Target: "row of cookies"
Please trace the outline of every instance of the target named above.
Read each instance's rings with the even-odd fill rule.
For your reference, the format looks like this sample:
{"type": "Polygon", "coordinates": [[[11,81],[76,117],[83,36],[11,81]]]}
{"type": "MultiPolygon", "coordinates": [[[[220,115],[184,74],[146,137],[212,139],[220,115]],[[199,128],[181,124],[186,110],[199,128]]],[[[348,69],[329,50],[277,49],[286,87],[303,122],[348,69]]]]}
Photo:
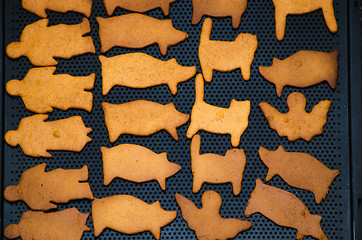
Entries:
{"type": "MultiPolygon", "coordinates": [[[[32,210],[48,210],[58,207],[51,202],[64,203],[76,199],[93,199],[93,195],[87,182],[88,176],[88,170],[86,166],[79,170],[68,170],[58,169],[45,173],[45,163],[24,171],[18,185],[14,186],[9,186],[5,189],[4,196],[9,201],[24,200],[32,210]]],[[[157,154],[140,146],[128,144],[123,144],[109,149],[102,147],[104,178],[104,184],[107,185],[116,177],[137,182],[143,182],[156,179],[165,191],[165,179],[180,171],[180,165],[168,162],[166,153],[157,154]]],[[[339,170],[330,170],[320,162],[308,154],[302,153],[286,152],[281,145],[276,151],[269,151],[261,146],[259,150],[260,158],[269,169],[266,182],[277,174],[291,186],[314,192],[316,203],[324,199],[335,177],[339,174],[339,170]]],[[[94,199],[92,206],[92,212],[95,236],[99,236],[105,227],[129,234],[145,231],[151,231],[158,240],[160,236],[160,227],[172,222],[176,216],[169,216],[160,208],[161,212],[166,214],[167,221],[153,211],[141,210],[136,208],[143,206],[147,208],[147,204],[131,196],[122,195],[109,197],[104,199],[94,199]],[[157,216],[161,222],[156,228],[150,228],[148,220],[157,216]],[[115,220],[123,217],[134,219],[133,226],[115,220]],[[139,219],[140,215],[136,209],[145,214],[146,222],[139,219]],[[128,205],[133,206],[131,210],[128,205]]],[[[298,235],[311,235],[319,239],[325,239],[319,224],[321,217],[316,215],[316,221],[310,221],[313,217],[302,202],[292,194],[280,189],[265,185],[259,178],[244,213],[247,217],[256,212],[260,212],[279,225],[298,229],[298,235]],[[286,214],[289,208],[294,209],[293,214],[286,214]],[[269,199],[269,205],[265,205],[265,199],[269,199]],[[280,209],[280,203],[285,207],[280,209]],[[312,231],[306,231],[310,227],[312,231]]],[[[191,145],[191,161],[193,178],[193,192],[198,192],[204,182],[213,183],[232,183],[234,194],[239,194],[241,189],[241,183],[246,160],[244,151],[236,148],[230,150],[223,156],[208,153],[200,155],[200,138],[197,134],[193,139],[191,145]]],[[[200,237],[205,235],[212,239],[235,237],[238,233],[251,228],[251,223],[239,220],[226,220],[221,218],[218,211],[221,205],[221,197],[213,191],[206,191],[203,196],[203,209],[198,209],[189,200],[176,193],[176,199],[181,209],[183,217],[188,223],[189,227],[200,237]],[[195,218],[193,214],[204,215],[195,218]]],[[[18,225],[10,225],[5,232],[5,237],[12,238],[20,236],[26,238],[25,234],[45,234],[42,236],[50,236],[64,230],[55,224],[63,219],[56,219],[65,212],[46,214],[31,211],[24,214],[18,225]],[[54,218],[52,228],[44,228],[46,232],[39,232],[37,226],[42,222],[42,218],[54,218]],[[29,225],[26,231],[22,231],[23,225],[29,225]]],[[[75,218],[85,217],[83,224],[70,227],[80,233],[87,228],[83,226],[87,217],[74,210],[68,212],[75,218]]]]}
{"type": "MultiPolygon", "coordinates": [[[[20,146],[26,155],[38,157],[38,156],[51,157],[47,150],[58,150],[81,151],[87,142],[91,140],[87,135],[92,130],[84,125],[81,117],[77,116],[51,122],[44,122],[49,116],[45,114],[37,114],[21,120],[18,129],[8,131],[5,135],[6,142],[12,146],[20,146]],[[37,143],[35,149],[33,143],[37,143]]],[[[177,111],[173,103],[164,105],[154,102],[143,100],[138,100],[121,104],[102,103],[105,122],[109,135],[109,139],[112,144],[123,134],[131,134],[139,136],[148,136],[165,129],[174,139],[178,141],[177,127],[184,125],[189,121],[190,115],[177,111]]],[[[241,136],[247,128],[250,111],[250,101],[240,101],[232,100],[229,108],[222,108],[208,104],[203,99],[204,81],[200,73],[195,80],[195,102],[191,114],[191,122],[186,135],[189,139],[200,130],[218,134],[230,134],[232,147],[238,147],[241,136]]],[[[271,127],[282,137],[287,136],[290,141],[294,141],[300,138],[310,141],[314,136],[322,133],[327,120],[327,115],[331,104],[329,100],[322,101],[316,105],[310,113],[305,112],[306,100],[303,94],[295,92],[288,96],[287,102],[289,109],[289,113],[281,113],[270,105],[264,102],[259,104],[271,127]]]]}
{"type": "MultiPolygon", "coordinates": [[[[303,14],[312,12],[321,9],[326,23],[329,30],[333,33],[337,32],[338,28],[334,13],[333,4],[333,0],[326,1],[320,0],[317,1],[313,0],[303,1],[303,3],[299,0],[273,0],[275,11],[275,20],[276,36],[279,41],[283,40],[286,24],[287,15],[303,14]]],[[[232,25],[234,29],[238,28],[240,24],[242,15],[245,11],[247,6],[247,0],[233,0],[228,4],[224,4],[223,0],[192,0],[193,13],[192,20],[192,24],[195,25],[199,23],[204,15],[216,17],[225,17],[230,16],[232,19],[232,25]]],[[[61,12],[65,12],[72,11],[81,13],[90,18],[92,7],[92,0],[69,0],[60,2],[52,0],[41,0],[34,4],[34,0],[22,0],[22,4],[23,8],[43,18],[47,18],[46,9],[61,12]]],[[[169,13],[170,3],[178,1],[176,0],[140,0],[136,1],[130,0],[103,0],[104,5],[109,16],[113,14],[116,8],[119,7],[134,12],[144,13],[160,7],[166,17],[169,13]]]]}

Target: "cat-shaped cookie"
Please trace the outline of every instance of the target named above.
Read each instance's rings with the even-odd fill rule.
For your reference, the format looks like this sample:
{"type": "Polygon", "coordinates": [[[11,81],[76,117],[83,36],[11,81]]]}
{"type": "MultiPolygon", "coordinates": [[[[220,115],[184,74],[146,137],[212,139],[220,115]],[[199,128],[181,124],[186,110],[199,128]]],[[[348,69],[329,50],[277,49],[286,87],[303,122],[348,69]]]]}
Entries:
{"type": "Polygon", "coordinates": [[[234,41],[224,41],[210,40],[210,35],[212,27],[212,21],[209,17],[204,20],[200,37],[199,51],[198,55],[203,75],[206,82],[211,82],[214,70],[225,72],[234,70],[240,68],[243,79],[248,81],[250,78],[250,67],[253,61],[255,52],[257,48],[257,36],[247,33],[240,33],[234,41]]]}
{"type": "Polygon", "coordinates": [[[243,174],[245,167],[246,161],[246,157],[243,149],[236,148],[227,150],[226,154],[224,156],[216,154],[210,153],[200,154],[201,137],[199,135],[195,135],[192,139],[190,151],[191,153],[191,163],[193,178],[193,192],[195,193],[199,192],[204,182],[216,184],[231,183],[233,187],[233,191],[234,195],[240,194],[241,188],[241,183],[243,178],[243,174]]]}
{"type": "Polygon", "coordinates": [[[235,30],[239,27],[241,20],[241,15],[245,12],[247,5],[247,0],[229,0],[226,5],[225,0],[192,0],[193,13],[192,18],[192,24],[197,25],[201,20],[204,15],[216,17],[226,17],[230,16],[232,19],[232,26],[235,30]]]}
{"type": "Polygon", "coordinates": [[[186,135],[189,139],[200,130],[204,130],[210,132],[218,134],[231,134],[231,143],[233,147],[237,147],[240,142],[240,138],[248,126],[248,119],[250,112],[250,100],[242,101],[231,100],[230,107],[228,108],[224,108],[210,105],[204,101],[204,81],[202,75],[198,74],[195,80],[195,103],[192,109],[191,116],[191,122],[186,135]]]}

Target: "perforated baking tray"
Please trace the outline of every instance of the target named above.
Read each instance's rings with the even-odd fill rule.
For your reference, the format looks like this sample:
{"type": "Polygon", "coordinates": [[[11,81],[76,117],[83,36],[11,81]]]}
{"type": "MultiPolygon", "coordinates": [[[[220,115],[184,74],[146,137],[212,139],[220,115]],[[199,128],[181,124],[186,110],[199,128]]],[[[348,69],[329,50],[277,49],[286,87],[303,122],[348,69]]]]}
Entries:
{"type": "MultiPolygon", "coordinates": [[[[330,168],[340,170],[341,174],[335,179],[325,200],[319,205],[315,204],[312,193],[290,187],[277,176],[268,184],[290,191],[302,200],[313,214],[323,215],[322,227],[329,239],[349,240],[357,236],[361,223],[357,219],[362,206],[360,180],[361,133],[360,24],[360,9],[357,1],[334,0],[334,7],[339,29],[336,34],[331,34],[326,27],[321,10],[304,15],[288,16],[284,41],[278,42],[275,37],[274,18],[274,7],[271,0],[249,0],[247,9],[241,19],[240,28],[232,30],[230,18],[214,18],[211,39],[232,41],[240,32],[257,34],[258,46],[251,69],[251,80],[243,81],[239,70],[224,73],[214,72],[213,82],[205,85],[205,101],[215,106],[228,107],[231,99],[252,101],[248,128],[242,137],[240,147],[244,149],[247,157],[241,194],[234,197],[230,184],[216,185],[204,184],[199,194],[192,194],[192,176],[190,162],[190,140],[185,137],[188,124],[178,129],[180,140],[176,142],[164,131],[145,137],[122,135],[114,144],[110,144],[101,106],[101,102],[122,103],[140,99],[149,100],[164,104],[174,102],[179,111],[190,114],[194,101],[194,78],[179,85],[177,95],[173,97],[166,85],[142,89],[134,89],[116,86],[105,97],[101,93],[101,67],[98,57],[101,53],[96,16],[108,17],[101,1],[95,0],[90,21],[96,53],[74,57],[69,60],[59,59],[56,73],[65,73],[77,76],[96,74],[93,109],[91,113],[79,110],[55,111],[48,116],[52,120],[81,115],[87,127],[94,129],[90,136],[93,140],[79,153],[60,151],[53,151],[51,159],[29,157],[24,155],[19,147],[13,148],[1,141],[2,154],[1,175],[1,189],[18,182],[23,171],[46,161],[48,170],[59,168],[71,169],[89,165],[89,181],[95,197],[99,198],[119,194],[130,194],[150,203],[160,200],[162,208],[179,211],[176,220],[161,230],[161,239],[194,239],[195,235],[182,218],[174,197],[177,191],[200,206],[202,193],[210,189],[217,191],[223,199],[221,213],[223,217],[246,219],[243,213],[257,178],[265,179],[267,169],[258,157],[258,148],[262,146],[274,150],[281,144],[289,151],[308,152],[330,168]],[[167,190],[163,192],[155,181],[139,184],[117,179],[108,186],[103,185],[101,146],[111,147],[124,143],[139,144],[158,153],[167,152],[169,160],[183,166],[181,171],[167,180],[167,190]],[[326,82],[304,89],[285,87],[281,98],[277,98],[274,86],[261,77],[257,69],[259,65],[270,66],[274,57],[283,59],[300,50],[324,51],[339,50],[339,74],[337,88],[333,91],[326,82]],[[286,97],[294,91],[302,92],[307,97],[307,112],[320,101],[327,99],[333,101],[323,135],[314,137],[311,142],[300,141],[288,142],[286,138],[281,138],[271,129],[258,106],[259,102],[266,101],[283,112],[287,112],[286,97]]],[[[29,69],[33,67],[25,56],[13,61],[4,54],[5,46],[13,41],[18,41],[25,26],[40,19],[36,16],[22,9],[20,0],[3,0],[1,4],[2,22],[2,45],[1,124],[2,136],[7,130],[16,129],[21,119],[33,114],[26,110],[20,98],[13,98],[4,92],[6,82],[12,79],[23,79],[29,69]]],[[[201,25],[191,26],[192,6],[190,0],[180,0],[171,5],[169,18],[164,16],[159,8],[145,14],[160,19],[171,18],[175,28],[189,33],[189,38],[184,42],[170,48],[166,57],[162,57],[157,46],[152,46],[139,50],[114,48],[105,55],[109,56],[141,51],[160,59],[166,60],[175,57],[181,65],[196,66],[199,74],[201,70],[197,55],[201,25]]],[[[258,213],[248,219],[254,224],[251,229],[238,235],[236,239],[295,239],[296,230],[278,226],[258,213]]],[[[201,132],[201,153],[209,152],[223,155],[231,146],[229,136],[201,132]]],[[[21,214],[29,209],[23,202],[9,203],[1,198],[2,216],[1,228],[19,221],[21,214]]],[[[64,14],[47,11],[50,25],[80,23],[84,15],[73,13],[64,14]]],[[[149,232],[132,235],[126,235],[106,229],[98,239],[153,239],[149,232]]],[[[91,212],[91,201],[83,200],[60,205],[59,210],[76,206],[81,212],[91,212]]],[[[84,233],[83,239],[94,239],[93,231],[84,233]]],[[[117,9],[114,15],[124,14],[128,11],[117,9]]],[[[86,224],[93,229],[91,216],[86,224]]]]}

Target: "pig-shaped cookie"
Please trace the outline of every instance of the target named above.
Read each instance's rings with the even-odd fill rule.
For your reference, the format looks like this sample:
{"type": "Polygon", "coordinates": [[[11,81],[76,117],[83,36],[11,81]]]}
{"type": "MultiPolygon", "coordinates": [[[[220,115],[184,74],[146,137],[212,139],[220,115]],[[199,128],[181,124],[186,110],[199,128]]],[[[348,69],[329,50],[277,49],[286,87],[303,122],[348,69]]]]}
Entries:
{"type": "Polygon", "coordinates": [[[229,0],[226,2],[222,0],[192,0],[193,13],[192,18],[192,24],[195,25],[199,23],[204,15],[216,17],[226,17],[230,16],[232,19],[232,25],[235,30],[239,27],[241,19],[241,15],[245,12],[247,5],[247,0],[229,0]]]}
{"type": "Polygon", "coordinates": [[[89,213],[81,213],[75,208],[71,208],[65,210],[54,212],[46,213],[39,211],[30,211],[24,212],[18,224],[11,224],[6,227],[4,231],[4,236],[8,239],[14,239],[19,237],[24,240],[81,240],[84,231],[90,231],[89,227],[87,227],[86,223],[89,213]]]}
{"type": "Polygon", "coordinates": [[[158,154],[144,147],[133,144],[122,144],[111,148],[101,147],[103,165],[104,181],[104,185],[109,185],[114,178],[118,177],[127,180],[139,183],[153,180],[157,180],[162,190],[166,190],[166,179],[176,174],[181,168],[178,164],[172,163],[168,161],[166,152],[158,154]]]}
{"type": "Polygon", "coordinates": [[[238,195],[241,190],[241,183],[243,178],[243,174],[245,167],[246,161],[246,157],[243,149],[236,148],[227,150],[225,156],[214,154],[212,153],[200,154],[201,137],[198,135],[194,135],[192,139],[190,153],[191,151],[191,165],[193,177],[193,192],[195,193],[199,192],[204,182],[218,184],[226,183],[230,182],[233,187],[233,191],[234,195],[238,195]]]}
{"type": "Polygon", "coordinates": [[[131,11],[135,12],[144,13],[157,8],[161,8],[165,16],[168,16],[169,12],[170,4],[179,0],[103,0],[104,5],[106,9],[108,15],[111,16],[114,12],[117,7],[118,7],[131,11]]]}
{"type": "Polygon", "coordinates": [[[217,192],[209,190],[204,192],[202,196],[202,208],[200,209],[191,201],[185,197],[180,194],[176,193],[175,196],[177,203],[180,207],[183,219],[187,222],[189,228],[195,232],[197,239],[202,240],[213,240],[217,239],[224,240],[235,238],[239,233],[247,230],[252,227],[252,223],[248,221],[241,220],[233,218],[223,218],[220,214],[220,209],[222,204],[222,200],[220,196],[217,192]]]}
{"type": "Polygon", "coordinates": [[[162,209],[159,201],[149,204],[135,197],[128,195],[116,195],[100,199],[95,199],[92,203],[92,217],[94,228],[94,234],[97,238],[106,227],[122,233],[129,234],[134,234],[147,231],[150,231],[157,240],[160,239],[161,228],[169,224],[177,217],[177,211],[167,211],[162,209]]]}
{"type": "Polygon", "coordinates": [[[311,141],[314,136],[322,134],[324,125],[327,123],[327,115],[332,102],[328,100],[322,101],[315,105],[310,113],[306,112],[306,99],[302,93],[294,92],[287,97],[287,103],[289,110],[287,113],[282,113],[273,107],[268,103],[264,102],[258,103],[271,128],[277,132],[280,137],[287,137],[289,141],[294,141],[301,138],[307,141],[311,141]]]}
{"type": "Polygon", "coordinates": [[[69,118],[46,122],[44,121],[48,119],[48,115],[44,114],[39,114],[24,118],[20,122],[17,130],[10,130],[5,135],[5,141],[10,145],[14,147],[19,144],[25,155],[36,157],[53,157],[47,150],[60,150],[80,152],[89,141],[93,140],[86,135],[92,131],[92,129],[85,126],[81,116],[74,116],[69,118]]]}
{"type": "Polygon", "coordinates": [[[311,191],[314,194],[316,203],[319,204],[325,198],[334,179],[340,174],[340,170],[331,170],[318,160],[307,153],[297,152],[286,152],[281,145],[276,151],[270,151],[262,147],[259,148],[259,155],[264,164],[269,168],[266,178],[267,182],[271,180],[275,175],[279,175],[286,183],[293,187],[311,191]]]}
{"type": "Polygon", "coordinates": [[[137,13],[131,13],[129,14],[107,18],[97,17],[96,19],[99,25],[99,34],[101,45],[102,54],[117,46],[120,47],[140,49],[157,43],[161,53],[164,57],[167,53],[167,50],[169,46],[175,45],[183,41],[188,37],[188,33],[180,31],[174,28],[171,19],[161,20],[137,13]]]}
{"type": "Polygon", "coordinates": [[[112,104],[104,102],[101,104],[104,112],[105,123],[109,134],[109,139],[111,143],[115,142],[121,134],[131,134],[139,136],[148,136],[161,130],[166,130],[177,142],[178,140],[177,127],[184,125],[189,119],[191,117],[187,114],[182,113],[176,110],[174,103],[171,103],[164,105],[154,102],[143,100],[138,100],[121,104],[112,104]]]}
{"type": "Polygon", "coordinates": [[[93,199],[93,195],[89,185],[86,181],[88,180],[88,168],[86,165],[81,169],[56,169],[45,173],[46,163],[42,163],[23,172],[19,182],[17,185],[10,185],[5,188],[4,195],[5,199],[9,201],[15,201],[22,200],[33,210],[50,210],[58,207],[54,203],[67,203],[71,200],[84,199],[93,199]]]}
{"type": "Polygon", "coordinates": [[[255,213],[260,213],[275,223],[280,226],[293,228],[297,230],[296,239],[301,240],[306,236],[311,236],[320,240],[328,240],[320,225],[321,216],[311,214],[308,209],[301,200],[291,193],[281,189],[271,186],[262,183],[261,179],[257,179],[255,188],[251,194],[244,212],[245,216],[248,217],[255,213]]]}
{"type": "Polygon", "coordinates": [[[259,66],[259,71],[262,76],[271,83],[275,84],[277,96],[281,98],[282,91],[285,86],[290,86],[302,88],[309,87],[324,81],[327,81],[331,88],[335,89],[337,84],[338,70],[338,58],[339,52],[335,50],[331,52],[324,52],[303,50],[294,54],[283,60],[273,58],[273,64],[269,67],[259,66]]]}
{"type": "Polygon", "coordinates": [[[6,91],[12,96],[20,96],[28,110],[37,113],[45,113],[53,111],[53,107],[65,111],[71,108],[76,108],[83,109],[91,113],[93,102],[93,93],[84,90],[89,90],[93,89],[95,78],[95,73],[88,76],[73,76],[66,74],[54,74],[56,67],[43,67],[41,68],[31,68],[23,80],[10,80],[6,85],[6,91]]]}
{"type": "Polygon", "coordinates": [[[37,15],[42,18],[46,18],[47,14],[45,10],[51,10],[57,12],[66,13],[64,12],[72,11],[84,14],[88,19],[91,15],[92,5],[92,0],[36,0],[22,0],[22,7],[28,11],[33,13],[37,15]]]}
{"type": "Polygon", "coordinates": [[[333,0],[272,0],[275,8],[275,20],[276,36],[277,40],[282,41],[284,38],[285,29],[286,25],[286,19],[289,14],[293,15],[297,15],[302,14],[313,12],[319,9],[322,9],[323,15],[327,26],[331,33],[337,33],[338,28],[334,12],[333,4],[333,0]]]}
{"type": "Polygon", "coordinates": [[[177,94],[177,87],[178,83],[184,82],[193,77],[196,73],[196,66],[188,67],[179,65],[175,58],[165,61],[160,60],[144,53],[129,53],[108,58],[104,56],[99,57],[102,67],[102,93],[106,96],[113,86],[117,85],[135,88],[145,88],[164,84],[168,85],[173,95],[177,94]]]}
{"type": "Polygon", "coordinates": [[[210,36],[212,28],[212,21],[210,18],[206,18],[203,24],[200,39],[199,50],[198,55],[201,67],[202,73],[206,82],[211,82],[213,75],[213,70],[225,72],[234,70],[240,68],[242,77],[245,81],[250,79],[250,68],[254,58],[254,54],[257,48],[258,43],[257,40],[257,36],[247,33],[240,33],[234,41],[226,41],[210,40],[210,36]]]}
{"type": "Polygon", "coordinates": [[[50,66],[59,64],[54,58],[60,58],[69,59],[74,56],[89,53],[95,53],[95,49],[92,38],[91,36],[82,36],[91,32],[89,21],[88,19],[84,18],[82,23],[73,25],[60,24],[48,27],[49,21],[48,19],[43,19],[26,26],[23,31],[20,38],[20,42],[13,42],[8,45],[6,49],[6,52],[9,57],[14,59],[19,58],[22,56],[26,56],[34,66],[50,66]]]}
{"type": "Polygon", "coordinates": [[[224,108],[210,105],[204,101],[204,81],[202,75],[198,74],[195,80],[195,103],[192,109],[191,116],[191,124],[190,124],[186,134],[187,138],[191,138],[200,130],[204,130],[212,133],[221,134],[230,134],[231,138],[231,143],[233,147],[237,147],[239,145],[241,136],[248,126],[248,119],[250,112],[250,100],[240,101],[232,100],[229,108],[224,108]]]}

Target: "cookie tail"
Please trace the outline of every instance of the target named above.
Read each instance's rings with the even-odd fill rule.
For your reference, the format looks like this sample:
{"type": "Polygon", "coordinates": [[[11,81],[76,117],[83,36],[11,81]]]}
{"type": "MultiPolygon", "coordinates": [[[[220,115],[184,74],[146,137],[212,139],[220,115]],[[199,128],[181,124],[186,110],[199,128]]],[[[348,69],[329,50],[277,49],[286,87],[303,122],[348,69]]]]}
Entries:
{"type": "Polygon", "coordinates": [[[202,74],[198,74],[196,77],[195,82],[195,103],[198,102],[203,102],[204,98],[204,80],[202,74]]]}
{"type": "Polygon", "coordinates": [[[191,157],[192,161],[196,161],[198,157],[200,152],[201,142],[201,137],[198,135],[194,135],[191,142],[190,153],[191,151],[191,157]]]}
{"type": "Polygon", "coordinates": [[[339,51],[337,50],[333,50],[335,51],[331,51],[330,53],[333,63],[331,63],[330,68],[335,70],[333,72],[326,80],[331,88],[334,89],[336,88],[338,76],[338,61],[339,51]]]}
{"type": "Polygon", "coordinates": [[[212,28],[212,22],[211,18],[206,18],[203,23],[202,28],[201,34],[200,37],[200,45],[209,42],[210,37],[212,28]]]}

